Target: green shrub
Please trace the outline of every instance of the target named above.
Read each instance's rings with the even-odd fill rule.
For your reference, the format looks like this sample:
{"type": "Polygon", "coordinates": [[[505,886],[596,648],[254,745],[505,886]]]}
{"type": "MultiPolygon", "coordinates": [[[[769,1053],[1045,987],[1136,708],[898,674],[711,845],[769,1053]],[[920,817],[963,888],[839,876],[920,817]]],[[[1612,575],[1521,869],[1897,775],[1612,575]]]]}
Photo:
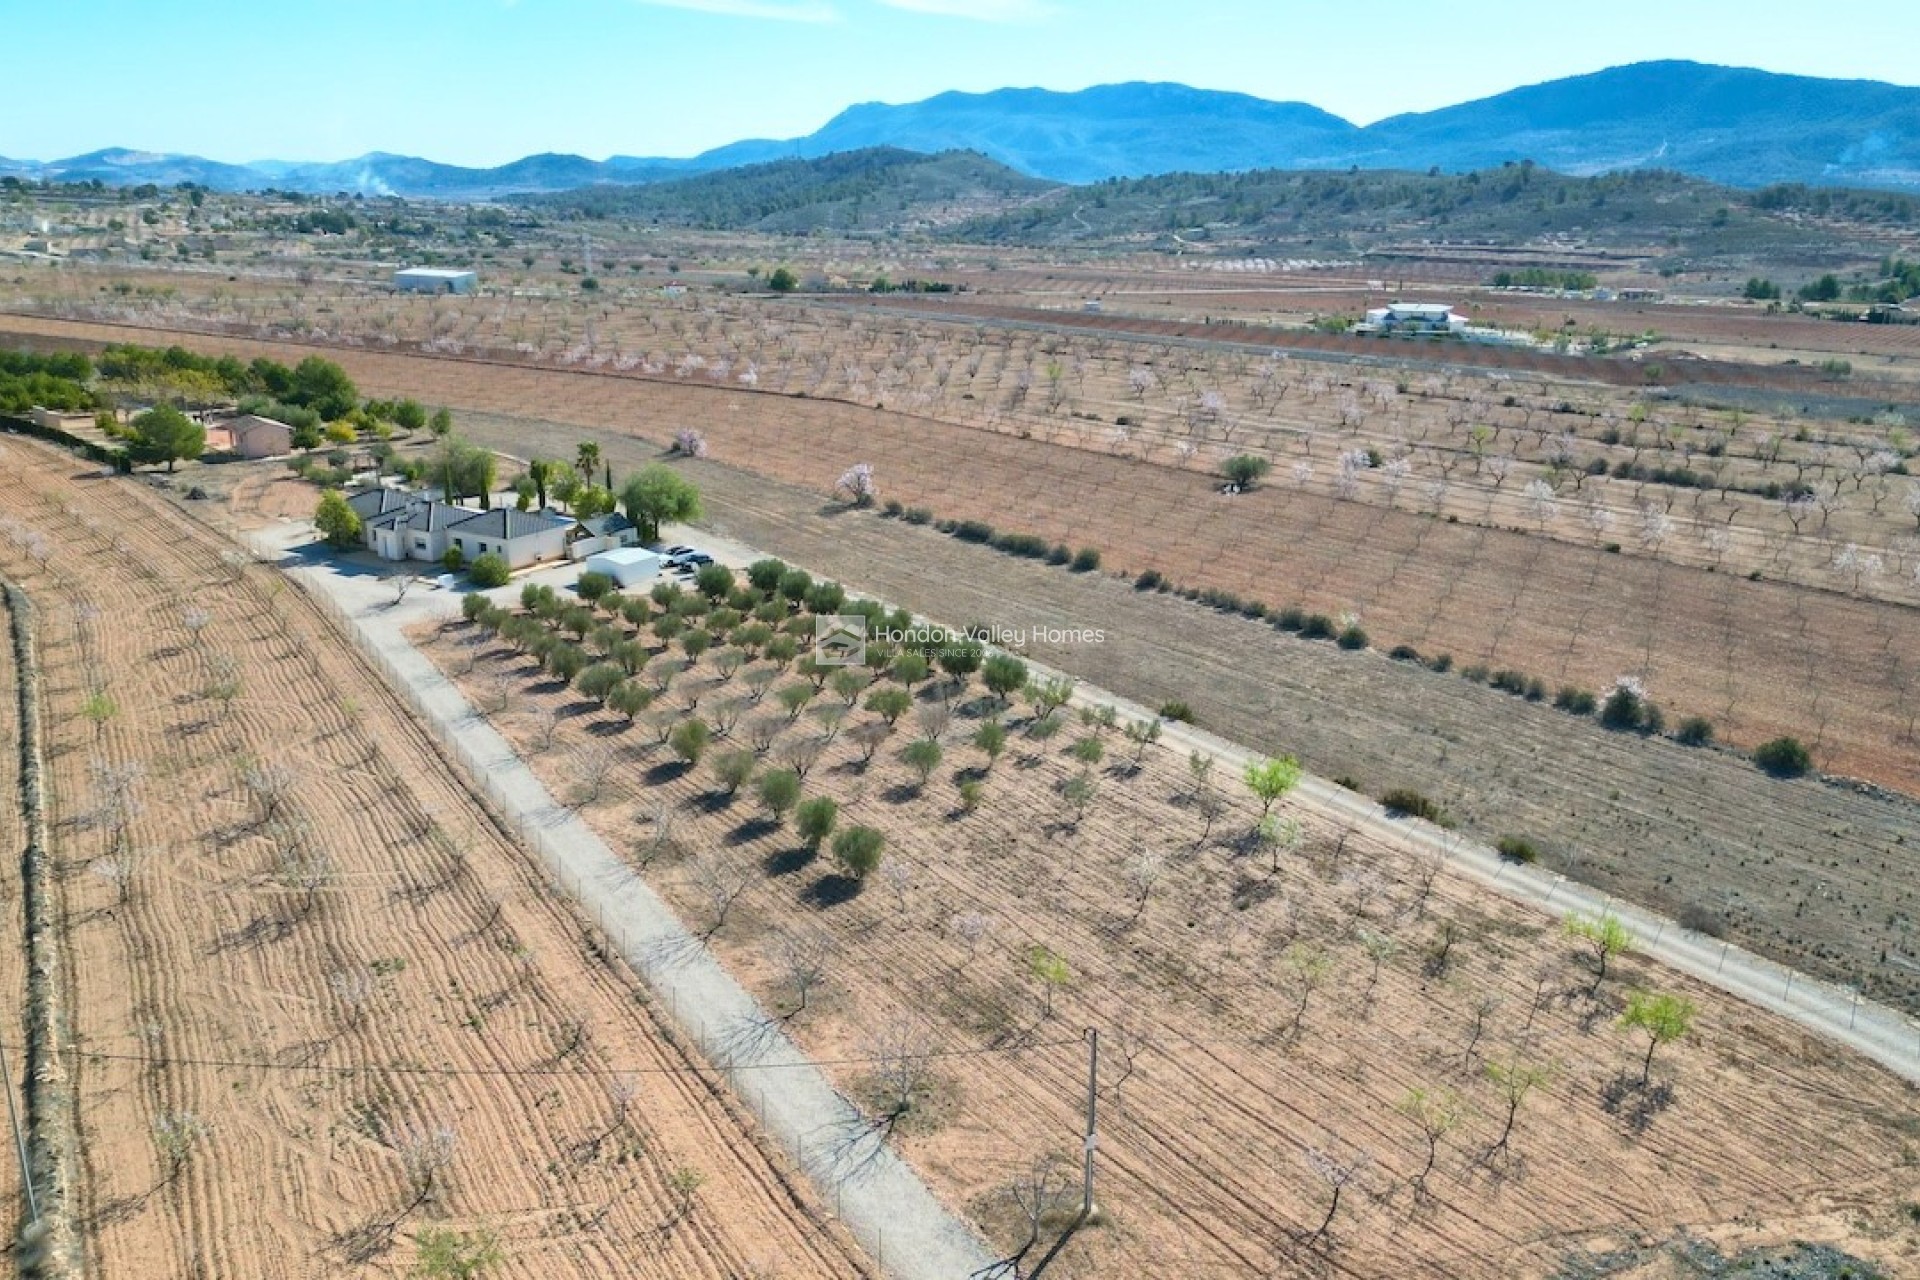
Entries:
{"type": "Polygon", "coordinates": [[[1532,843],[1523,837],[1508,835],[1499,838],[1496,848],[1502,858],[1511,862],[1530,864],[1537,862],[1539,857],[1539,851],[1532,843]]]}
{"type": "Polygon", "coordinates": [[[777,591],[788,566],[781,560],[774,558],[763,558],[750,565],[747,570],[747,578],[752,587],[764,595],[771,594],[777,591]]]}
{"type": "Polygon", "coordinates": [[[861,881],[879,867],[884,852],[885,840],[884,834],[874,828],[866,826],[854,826],[842,831],[833,838],[832,846],[834,857],[851,877],[861,881]]]}
{"type": "Polygon", "coordinates": [[[1434,672],[1443,674],[1451,670],[1453,666],[1453,655],[1443,653],[1432,659],[1429,665],[1434,672]]]}
{"type": "Polygon", "coordinates": [[[493,553],[485,553],[478,556],[472,561],[467,570],[469,579],[474,585],[483,589],[504,586],[509,580],[510,570],[505,558],[493,553]]]}
{"type": "Polygon", "coordinates": [[[777,822],[783,821],[785,816],[799,800],[801,791],[801,781],[799,775],[792,769],[777,769],[769,772],[762,777],[759,784],[759,797],[763,805],[777,822]]]}
{"type": "Polygon", "coordinates": [[[1409,816],[1419,818],[1444,827],[1452,826],[1451,820],[1442,808],[1429,798],[1417,791],[1405,788],[1395,788],[1382,793],[1379,799],[1389,815],[1394,817],[1409,816]]]}
{"type": "Polygon", "coordinates": [[[1149,569],[1137,576],[1134,583],[1135,589],[1141,591],[1161,589],[1165,584],[1165,579],[1159,571],[1149,569]]]}
{"type": "Polygon", "coordinates": [[[1714,742],[1715,732],[1712,723],[1703,717],[1693,716],[1683,719],[1677,728],[1674,736],[1676,741],[1683,745],[1694,747],[1710,746],[1714,742]]]}
{"type": "Polygon", "coordinates": [[[1339,633],[1337,640],[1339,647],[1346,650],[1361,650],[1368,647],[1369,639],[1366,632],[1357,624],[1350,624],[1339,633]]]}
{"type": "Polygon", "coordinates": [[[1811,770],[1812,762],[1809,750],[1795,738],[1788,736],[1772,740],[1756,748],[1752,756],[1755,763],[1764,771],[1776,777],[1789,778],[1803,776],[1811,770]]]}
{"type": "Polygon", "coordinates": [[[926,508],[912,507],[905,510],[902,517],[906,523],[914,525],[926,525],[932,522],[932,513],[926,508]]]}
{"type": "Polygon", "coordinates": [[[1300,632],[1306,624],[1306,616],[1304,611],[1296,607],[1287,607],[1279,611],[1272,616],[1273,625],[1280,630],[1292,632],[1300,632]]]}
{"type": "Polygon", "coordinates": [[[1553,707],[1577,715],[1593,715],[1597,707],[1597,700],[1591,692],[1568,686],[1563,686],[1556,693],[1553,700],[1553,707]]]}
{"type": "Polygon", "coordinates": [[[698,719],[692,719],[675,726],[669,737],[669,746],[676,756],[689,765],[697,764],[705,752],[711,737],[710,731],[704,722],[698,719]]]}
{"type": "Polygon", "coordinates": [[[753,751],[746,749],[737,749],[722,752],[712,757],[711,766],[724,794],[732,797],[749,780],[757,764],[757,758],[753,751]]]}
{"type": "Polygon", "coordinates": [[[1269,473],[1271,465],[1267,459],[1253,455],[1238,455],[1224,460],[1221,468],[1223,476],[1232,484],[1242,489],[1250,488],[1260,479],[1269,473]]]}
{"type": "Polygon", "coordinates": [[[596,571],[588,571],[581,574],[576,583],[576,592],[581,598],[595,603],[615,589],[617,584],[610,575],[596,571]]]}
{"type": "Polygon", "coordinates": [[[1334,619],[1322,614],[1313,614],[1306,616],[1299,628],[1299,633],[1306,639],[1330,639],[1340,632],[1334,619]]]}
{"type": "Polygon", "coordinates": [[[837,802],[829,797],[820,796],[808,799],[800,803],[796,811],[796,828],[808,849],[817,852],[822,843],[831,835],[837,823],[838,809],[837,802]]]}
{"type": "Polygon", "coordinates": [[[1162,702],[1157,713],[1163,719],[1177,721],[1184,723],[1194,723],[1194,715],[1190,705],[1181,700],[1162,702]]]}
{"type": "Polygon", "coordinates": [[[1083,548],[1074,554],[1070,566],[1071,571],[1075,573],[1085,573],[1094,571],[1099,568],[1101,561],[1100,553],[1094,548],[1083,548]]]}
{"type": "Polygon", "coordinates": [[[694,584],[697,590],[709,600],[718,601],[724,598],[733,590],[735,581],[732,569],[723,564],[713,563],[701,566],[695,575],[694,584]]]}
{"type": "Polygon", "coordinates": [[[1389,656],[1392,660],[1417,663],[1422,662],[1422,658],[1417,649],[1410,645],[1404,643],[1395,646],[1390,652],[1389,656]]]}
{"type": "Polygon", "coordinates": [[[1527,687],[1527,679],[1522,673],[1509,669],[1503,669],[1493,673],[1487,682],[1495,689],[1517,696],[1523,695],[1527,687]]]}
{"type": "Polygon", "coordinates": [[[967,520],[956,523],[952,530],[952,536],[963,541],[982,544],[989,544],[995,535],[991,525],[977,520],[967,520]]]}
{"type": "Polygon", "coordinates": [[[1614,688],[1600,705],[1599,720],[1604,727],[1618,731],[1656,732],[1660,726],[1659,714],[1637,688],[1622,682],[1614,688]]]}
{"type": "Polygon", "coordinates": [[[1026,558],[1039,559],[1044,557],[1049,545],[1044,538],[1031,534],[1006,533],[996,535],[990,545],[1006,554],[1026,558]]]}
{"type": "Polygon", "coordinates": [[[575,686],[580,693],[597,701],[604,705],[610,693],[624,681],[626,674],[622,668],[612,663],[597,663],[584,668],[575,679],[575,686]]]}
{"type": "Polygon", "coordinates": [[[465,554],[459,547],[449,546],[442,557],[442,565],[447,572],[454,573],[460,572],[465,566],[465,554]]]}
{"type": "Polygon", "coordinates": [[[1046,559],[1049,565],[1057,566],[1069,564],[1072,558],[1072,551],[1064,544],[1057,544],[1048,551],[1046,559]]]}

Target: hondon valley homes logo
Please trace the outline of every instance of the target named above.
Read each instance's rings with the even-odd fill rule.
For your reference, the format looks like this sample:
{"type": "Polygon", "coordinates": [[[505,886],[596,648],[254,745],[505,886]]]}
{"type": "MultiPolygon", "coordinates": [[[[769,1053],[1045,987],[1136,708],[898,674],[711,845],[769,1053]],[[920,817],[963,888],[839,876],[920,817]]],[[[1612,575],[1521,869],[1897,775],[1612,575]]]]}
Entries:
{"type": "Polygon", "coordinates": [[[815,663],[824,666],[855,666],[864,663],[867,642],[867,618],[861,615],[818,615],[814,621],[815,663]]]}

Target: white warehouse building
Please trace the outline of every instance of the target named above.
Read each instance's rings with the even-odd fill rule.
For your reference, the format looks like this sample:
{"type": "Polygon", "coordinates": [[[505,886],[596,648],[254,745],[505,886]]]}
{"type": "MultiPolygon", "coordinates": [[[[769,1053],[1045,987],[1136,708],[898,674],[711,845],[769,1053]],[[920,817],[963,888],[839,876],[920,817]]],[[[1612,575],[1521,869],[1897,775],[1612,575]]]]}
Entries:
{"type": "Polygon", "coordinates": [[[465,294],[472,292],[477,283],[477,274],[471,270],[414,267],[397,270],[393,275],[394,288],[405,291],[465,294]]]}
{"type": "Polygon", "coordinates": [[[656,578],[663,567],[663,558],[656,552],[641,547],[619,547],[588,556],[584,562],[584,571],[601,573],[611,577],[622,589],[656,578]]]}
{"type": "Polygon", "coordinates": [[[1435,335],[1461,334],[1469,327],[1470,319],[1457,313],[1447,304],[1394,302],[1385,307],[1368,310],[1361,331],[1387,333],[1405,333],[1435,335]]]}

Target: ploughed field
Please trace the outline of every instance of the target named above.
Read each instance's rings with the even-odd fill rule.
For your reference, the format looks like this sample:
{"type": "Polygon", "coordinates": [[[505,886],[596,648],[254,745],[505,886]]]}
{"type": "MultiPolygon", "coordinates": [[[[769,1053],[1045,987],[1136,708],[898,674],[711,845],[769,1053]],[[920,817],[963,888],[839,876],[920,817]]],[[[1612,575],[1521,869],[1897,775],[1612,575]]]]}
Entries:
{"type": "MultiPolygon", "coordinates": [[[[1048,656],[1142,698],[1188,700],[1210,726],[1272,751],[1299,751],[1323,775],[1352,775],[1370,790],[1417,784],[1482,835],[1522,834],[1571,874],[1677,914],[1684,911],[1769,955],[1911,1009],[1920,994],[1920,957],[1913,942],[1912,805],[1805,784],[1772,784],[1738,759],[1615,734],[1459,680],[1300,643],[1264,627],[1082,580],[902,526],[815,518],[833,478],[854,460],[873,463],[883,497],[1102,552],[1107,570],[1159,569],[1177,583],[1229,592],[1269,606],[1355,614],[1381,653],[1402,645],[1455,664],[1603,694],[1618,675],[1637,675],[1672,724],[1699,714],[1739,749],[1787,732],[1809,742],[1821,767],[1909,791],[1916,787],[1914,652],[1902,641],[1913,611],[1872,595],[1902,589],[1891,569],[1850,595],[1818,561],[1820,539],[1734,523],[1723,544],[1674,532],[1655,540],[1566,511],[1547,521],[1516,511],[1512,486],[1483,483],[1456,523],[1387,494],[1371,469],[1351,501],[1328,487],[1325,443],[1315,479],[1297,486],[1285,475],[1231,498],[1171,450],[1131,459],[1078,443],[1069,428],[1049,439],[824,401],[730,391],[693,379],[668,382],[346,350],[337,353],[368,391],[454,404],[475,437],[506,451],[570,456],[579,438],[600,440],[617,466],[630,469],[688,424],[705,432],[713,460],[697,465],[717,519],[752,519],[742,533],[941,617],[994,622],[1043,602],[1074,626],[1107,626],[1114,637],[1101,651],[1048,656]],[[927,557],[951,560],[950,572],[921,578],[915,565],[927,557]],[[1803,569],[1818,585],[1779,581],[1803,569]],[[1627,538],[1618,554],[1600,538],[1627,538]]],[[[1706,510],[1779,517],[1756,499],[1703,497],[1706,510]]],[[[247,355],[301,350],[236,339],[187,339],[247,355]]],[[[69,340],[128,331],[33,321],[69,340]]],[[[1477,468],[1470,451],[1455,471],[1463,479],[1477,468]]]]}
{"type": "MultiPolygon", "coordinates": [[[[62,1058],[78,1101],[82,1163],[76,1212],[91,1275],[284,1277],[411,1275],[425,1241],[501,1255],[484,1274],[520,1276],[849,1276],[868,1265],[754,1137],[748,1120],[652,1018],[643,992],[616,970],[497,829],[401,703],[300,593],[134,481],[102,478],[67,454],[9,438],[0,568],[36,602],[54,852],[71,990],[72,1044],[62,1058]]],[[[17,886],[8,972],[17,976],[17,886]]]]}
{"type": "Polygon", "coordinates": [[[1911,1184],[1912,1090],[1776,1020],[1633,958],[1599,982],[1552,919],[1511,906],[1429,862],[1284,801],[1277,846],[1250,837],[1260,813],[1235,776],[1200,781],[1185,754],[1061,712],[996,700],[979,682],[806,671],[750,627],[752,609],[808,647],[812,619],[748,595],[712,606],[650,599],[568,615],[569,595],[517,622],[455,623],[415,637],[547,781],[650,880],[872,1117],[872,1131],[838,1136],[845,1161],[882,1136],[898,1143],[948,1201],[974,1214],[1003,1249],[1035,1261],[1075,1212],[1088,1026],[1103,1030],[1099,1222],[1070,1239],[1048,1274],[1102,1276],[1156,1259],[1160,1269],[1235,1276],[1314,1267],[1350,1276],[1542,1274],[1576,1251],[1684,1226],[1712,1238],[1760,1224],[1760,1239],[1816,1238],[1905,1267],[1916,1245],[1888,1200],[1911,1184]],[[837,802],[837,832],[868,825],[886,840],[879,866],[855,878],[826,841],[809,850],[790,802],[765,801],[765,778],[792,771],[802,799],[837,802]],[[1616,1024],[1629,987],[1687,994],[1702,1010],[1695,1035],[1661,1050],[1642,1086],[1643,1045],[1616,1024]],[[577,645],[633,702],[568,685],[534,654],[577,645]],[[1503,1147],[1509,1097],[1498,1081],[1536,1073],[1503,1147]],[[1442,1112],[1431,1171],[1417,1096],[1442,1112]],[[1007,731],[997,757],[977,737],[991,718],[1007,731]],[[1352,1177],[1324,1234],[1333,1181],[1352,1177]],[[694,720],[711,735],[703,751],[684,749],[694,720]],[[908,693],[889,710],[874,693],[908,693]]]}

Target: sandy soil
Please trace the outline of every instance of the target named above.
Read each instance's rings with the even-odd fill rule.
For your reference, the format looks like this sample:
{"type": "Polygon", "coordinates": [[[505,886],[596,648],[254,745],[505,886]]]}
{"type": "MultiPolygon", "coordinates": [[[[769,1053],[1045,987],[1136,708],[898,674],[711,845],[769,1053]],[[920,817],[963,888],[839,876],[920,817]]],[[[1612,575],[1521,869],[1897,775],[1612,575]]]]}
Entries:
{"type": "MultiPolygon", "coordinates": [[[[665,729],[694,712],[720,721],[747,689],[703,664],[672,677],[636,725],[547,680],[528,659],[457,629],[420,638],[474,694],[508,691],[496,721],[554,787],[568,788],[607,758],[611,772],[581,810],[611,839],[627,838],[651,881],[711,934],[726,960],[827,1063],[900,1036],[942,1053],[894,1128],[906,1151],[953,1203],[969,1206],[1011,1251],[1026,1236],[1008,1191],[1047,1152],[1072,1156],[1083,1099],[1085,1025],[1107,1031],[1100,1226],[1073,1239],[1049,1274],[1100,1276],[1150,1257],[1194,1274],[1289,1272],[1450,1277],[1539,1275],[1590,1235],[1750,1221],[1775,1240],[1835,1229],[1834,1211],[1852,1214],[1833,1240],[1899,1267],[1913,1264],[1917,1242],[1883,1206],[1911,1184],[1912,1090],[1775,1020],[1633,960],[1597,996],[1555,925],[1444,877],[1425,900],[1419,867],[1303,813],[1303,848],[1271,861],[1243,847],[1255,811],[1234,779],[1220,780],[1227,809],[1207,834],[1184,759],[1150,748],[1136,769],[1122,735],[1073,725],[1044,743],[1025,736],[1020,712],[1007,754],[993,766],[969,742],[985,704],[956,694],[942,762],[923,788],[898,757],[923,725],[913,711],[866,768],[850,735],[870,714],[854,711],[806,774],[806,792],[838,799],[843,821],[873,824],[889,835],[887,862],[863,887],[846,883],[744,792],[728,800],[707,765],[682,769],[659,742],[665,729]],[[1656,1062],[1653,1091],[1641,1090],[1635,1046],[1613,1023],[1624,986],[1684,991],[1702,1007],[1699,1034],[1656,1062]],[[1522,1110],[1514,1161],[1483,1159],[1505,1116],[1484,1067],[1515,1059],[1554,1065],[1554,1077],[1522,1110]],[[1444,1141],[1425,1196],[1410,1186],[1426,1157],[1418,1130],[1397,1109],[1413,1087],[1455,1090],[1470,1114],[1444,1141]],[[1334,1246],[1299,1244],[1325,1214],[1327,1192],[1309,1167],[1310,1150],[1362,1163],[1334,1227],[1334,1246]],[[1094,802],[1077,821],[1062,795],[1079,772],[1069,750],[1087,736],[1103,741],[1094,802]],[[1036,946],[1065,958],[1071,974],[1049,1003],[1029,961],[1036,946]],[[791,954],[822,947],[825,979],[801,1001],[791,954]],[[679,824],[672,849],[657,851],[641,837],[663,805],[679,824]],[[956,782],[984,779],[980,811],[960,810],[956,782]],[[968,913],[987,922],[976,948],[965,940],[968,913]],[[1376,983],[1365,938],[1384,953],[1376,983]]],[[[769,762],[826,732],[815,708],[789,722],[768,697],[740,707],[729,749],[770,725],[769,762]]],[[[846,1089],[890,1114],[872,1066],[843,1070],[846,1089]]]]}
{"type": "Polygon", "coordinates": [[[299,595],[133,482],[99,479],[68,456],[10,439],[8,516],[44,534],[51,558],[33,564],[10,542],[0,554],[40,605],[53,806],[69,936],[90,1272],[106,1276],[408,1275],[418,1234],[429,1228],[495,1233],[505,1260],[488,1275],[848,1276],[867,1267],[778,1162],[759,1149],[742,1115],[648,1015],[643,994],[606,964],[590,934],[558,907],[395,700],[299,595]],[[154,1136],[158,1122],[190,1135],[174,1168],[154,1136]],[[98,693],[112,709],[90,721],[80,709],[98,693]]]}

